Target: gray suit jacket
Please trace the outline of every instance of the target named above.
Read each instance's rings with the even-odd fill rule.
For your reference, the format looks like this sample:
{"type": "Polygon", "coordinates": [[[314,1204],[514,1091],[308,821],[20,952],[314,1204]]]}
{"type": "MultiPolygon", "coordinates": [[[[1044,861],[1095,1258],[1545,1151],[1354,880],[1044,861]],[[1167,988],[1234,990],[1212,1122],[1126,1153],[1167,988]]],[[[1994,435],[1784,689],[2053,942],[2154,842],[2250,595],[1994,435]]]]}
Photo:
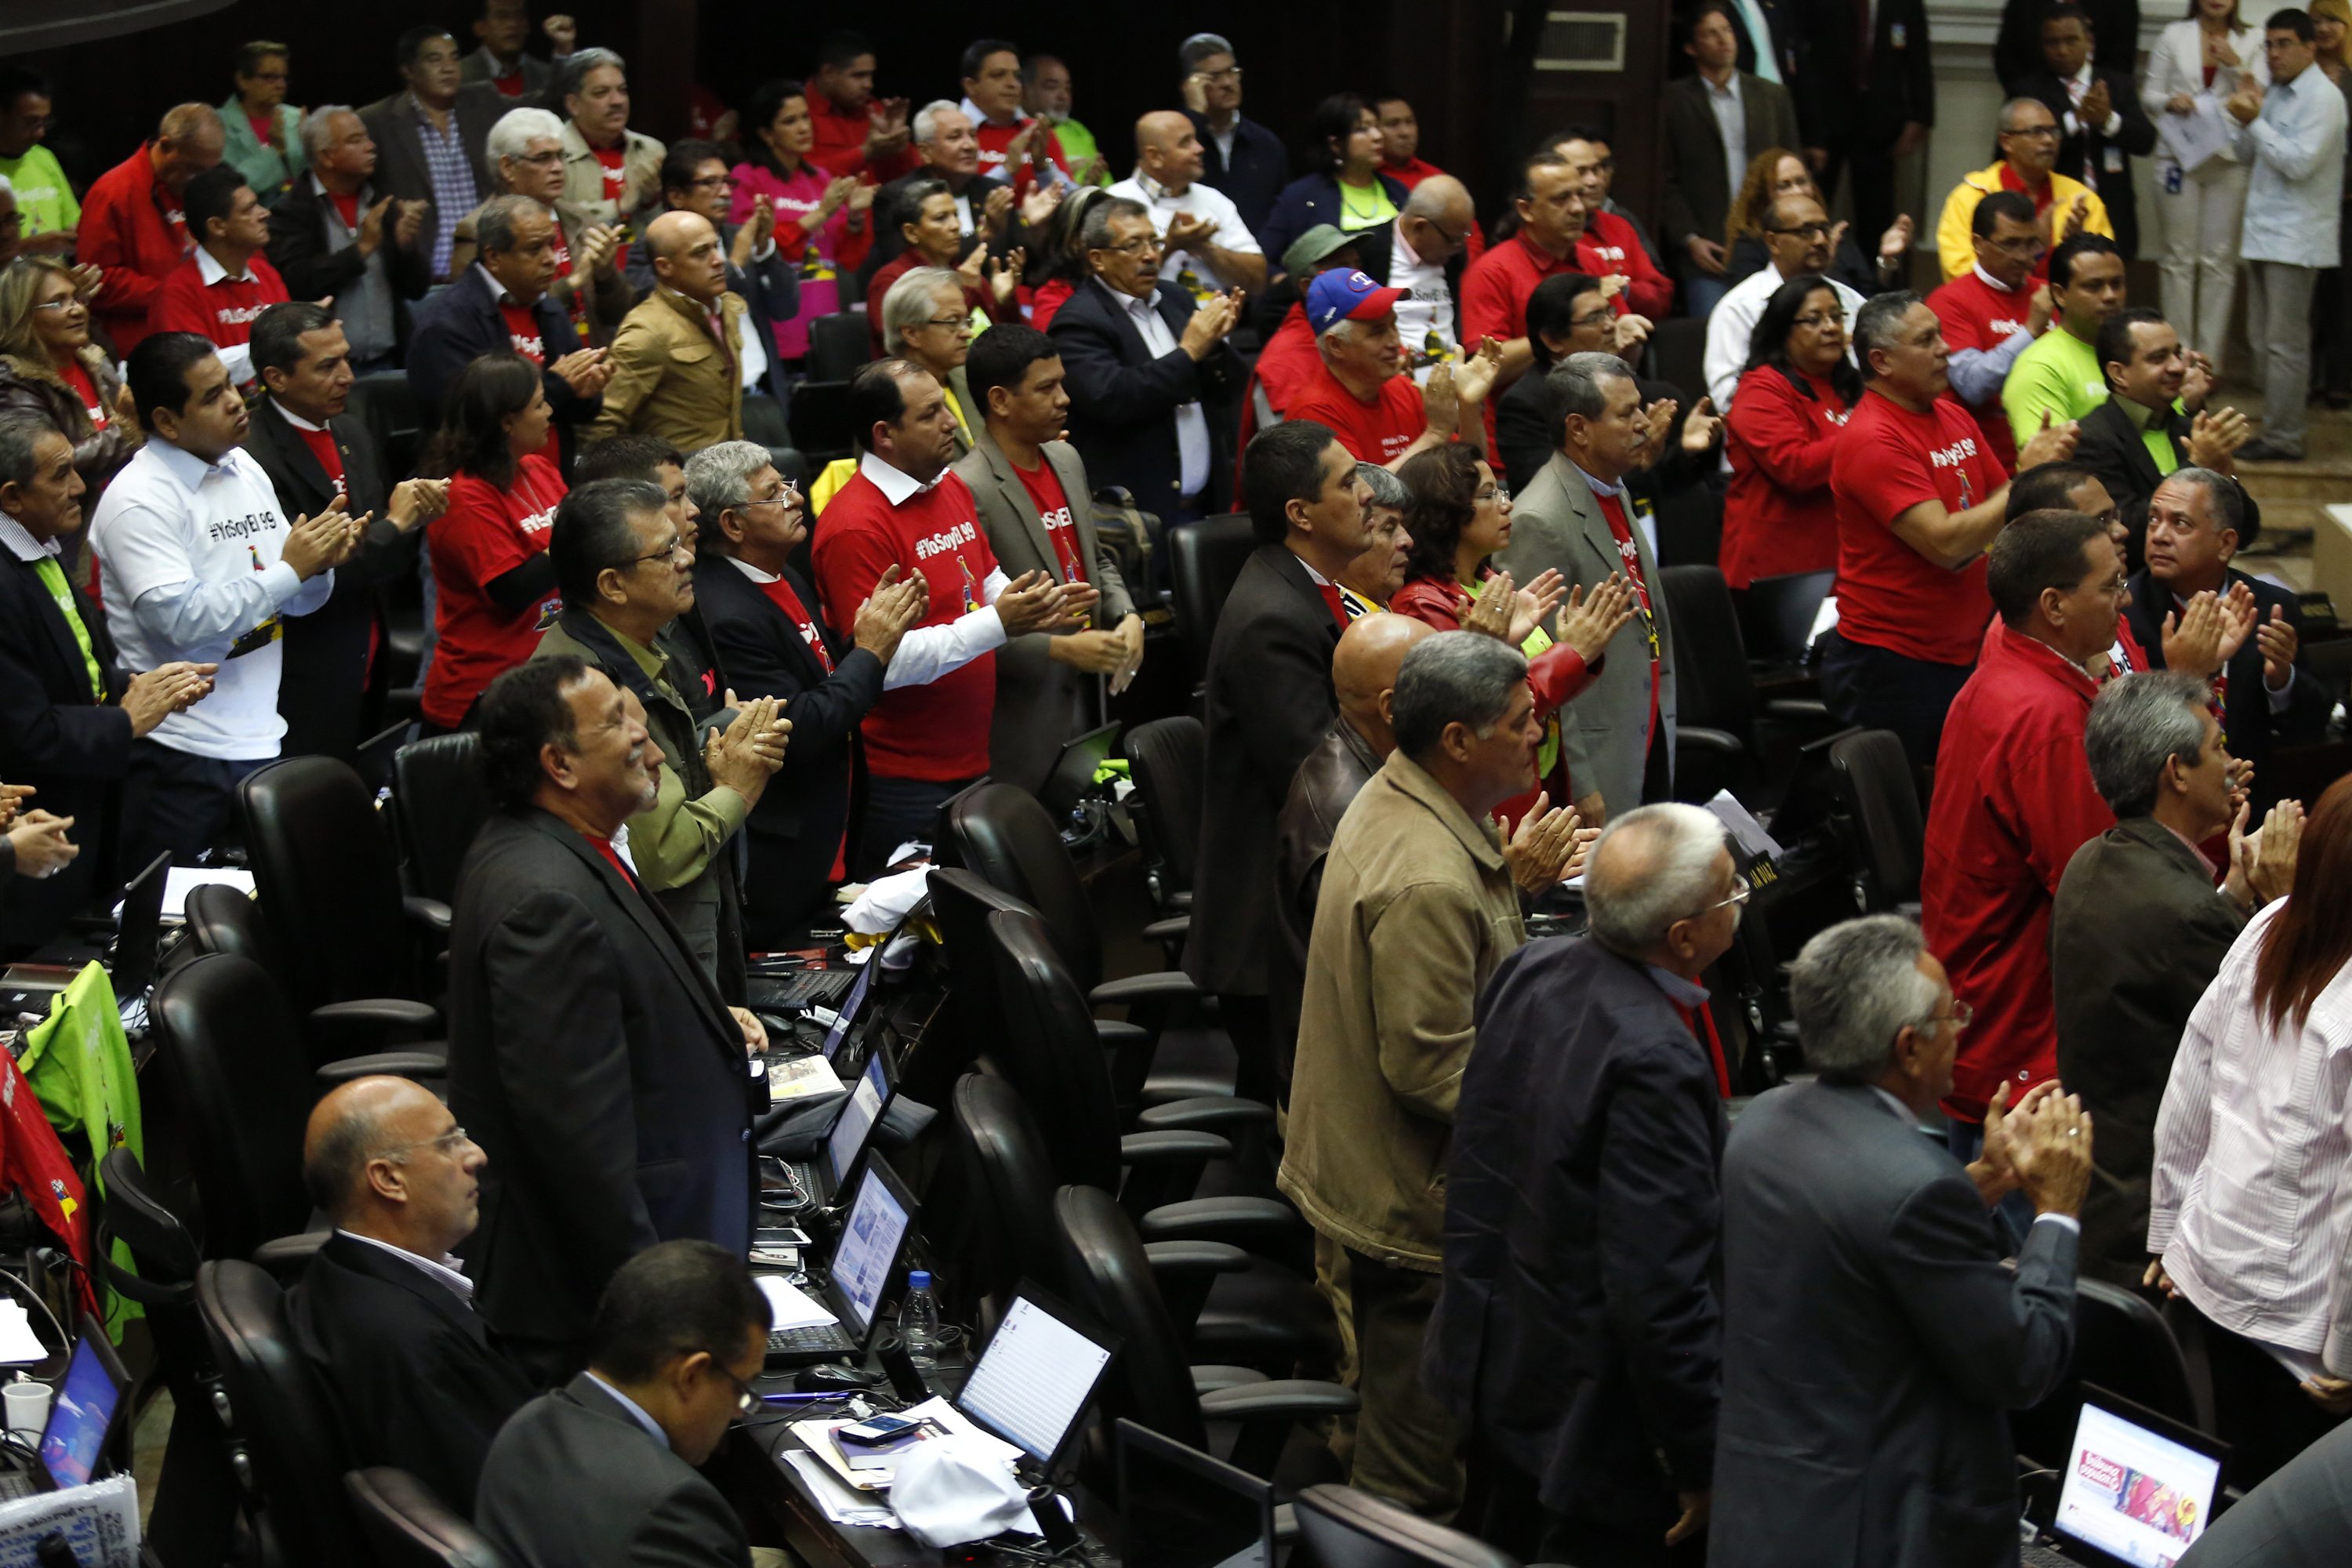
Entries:
{"type": "MultiPolygon", "coordinates": [[[[1570,786],[1580,797],[1597,789],[1612,816],[1642,804],[1651,682],[1645,633],[1638,615],[1607,646],[1594,685],[1560,710],[1559,719],[1570,786]]],[[[1559,570],[1570,587],[1592,587],[1624,566],[1606,518],[1580,471],[1557,451],[1513,505],[1511,543],[1496,561],[1524,584],[1548,568],[1559,570]]],[[[1675,731],[1675,651],[1660,568],[1636,521],[1633,531],[1662,647],[1658,690],[1660,721],[1669,759],[1674,755],[1675,731]]]]}
{"type": "Polygon", "coordinates": [[[2347,1423],[2312,1445],[2251,1491],[2236,1506],[2219,1517],[2180,1560],[2179,1568],[2336,1568],[2352,1558],[2352,1423],[2347,1423]]]}
{"type": "Polygon", "coordinates": [[[1759,1098],[1732,1128],[1724,1162],[1723,1388],[1714,1479],[1709,1568],[1811,1568],[1828,1562],[1892,1568],[1979,1568],[2016,1562],[2019,1495],[2007,1413],[2044,1399],[2065,1375],[2073,1345],[2077,1233],[2061,1222],[2034,1223],[2011,1270],[2004,1265],[1990,1213],[1953,1156],[1867,1087],[1815,1081],[1779,1088],[1759,1098]]]}
{"type": "MultiPolygon", "coordinates": [[[[519,56],[524,91],[520,98],[509,100],[509,107],[542,107],[541,100],[554,84],[556,73],[554,65],[525,51],[519,56]]],[[[461,83],[493,86],[492,67],[487,46],[481,46],[461,58],[461,83]]],[[[560,115],[562,106],[557,104],[551,106],[560,115]]]]}
{"type": "MultiPolygon", "coordinates": [[[[1662,96],[1662,118],[1666,153],[1661,232],[1669,267],[1680,277],[1702,276],[1690,261],[1685,242],[1693,233],[1727,246],[1727,218],[1738,187],[1727,166],[1725,143],[1702,78],[1695,74],[1668,82],[1662,96]]],[[[1794,148],[1801,145],[1793,100],[1788,89],[1743,71],[1737,76],[1747,153],[1749,159],[1774,146],[1794,148]]]]}
{"type": "MultiPolygon", "coordinates": [[[[1102,679],[1051,659],[1048,634],[1033,633],[1013,638],[996,653],[997,687],[991,744],[991,774],[1033,792],[1045,782],[1066,741],[1102,722],[1102,679]]],[[[1038,569],[1062,579],[1061,563],[1032,499],[1008,458],[975,416],[973,448],[953,466],[974,494],[981,523],[1003,570],[1013,580],[1038,569]]],[[[1100,549],[1092,516],[1086,468],[1073,446],[1055,440],[1042,447],[1070,506],[1081,558],[1102,598],[1093,616],[1097,628],[1115,627],[1134,607],[1115,561],[1100,549]]]]}

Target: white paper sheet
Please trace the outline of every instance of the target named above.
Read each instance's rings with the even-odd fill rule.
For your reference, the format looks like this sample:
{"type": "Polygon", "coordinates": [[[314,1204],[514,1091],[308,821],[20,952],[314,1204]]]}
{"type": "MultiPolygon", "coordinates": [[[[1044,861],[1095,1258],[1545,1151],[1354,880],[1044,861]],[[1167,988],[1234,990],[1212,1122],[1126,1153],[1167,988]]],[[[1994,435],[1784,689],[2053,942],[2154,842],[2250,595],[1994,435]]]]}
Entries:
{"type": "Polygon", "coordinates": [[[26,1308],[14,1300],[0,1299],[0,1364],[19,1365],[44,1361],[50,1353],[33,1331],[26,1308]]]}
{"type": "Polygon", "coordinates": [[[2196,108],[2186,116],[2167,112],[2156,116],[2163,152],[2187,174],[2197,169],[2225,148],[2231,142],[2234,121],[2212,95],[2201,93],[2196,97],[2196,108]]]}
{"type": "Polygon", "coordinates": [[[757,1284],[769,1301],[774,1315],[772,1328],[779,1331],[820,1326],[836,1321],[835,1315],[781,1276],[758,1276],[757,1284]]]}

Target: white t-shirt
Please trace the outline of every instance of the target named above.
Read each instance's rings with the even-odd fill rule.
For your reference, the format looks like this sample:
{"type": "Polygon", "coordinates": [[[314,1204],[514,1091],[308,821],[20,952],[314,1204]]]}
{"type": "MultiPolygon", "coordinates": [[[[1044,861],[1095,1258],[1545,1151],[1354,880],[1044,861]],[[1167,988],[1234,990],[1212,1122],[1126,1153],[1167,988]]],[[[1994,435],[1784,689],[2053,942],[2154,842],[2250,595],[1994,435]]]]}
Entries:
{"type": "Polygon", "coordinates": [[[242,761],[277,757],[286,727],[276,708],[283,658],[282,616],[308,614],[324,603],[333,589],[331,571],[303,581],[278,558],[290,525],[259,462],[239,448],[212,464],[153,437],[110,484],[89,523],[108,626],[125,669],[140,673],[178,659],[219,663],[214,691],[195,706],[165,719],[151,734],[171,749],[217,760],[242,761]]]}
{"type": "MultiPolygon", "coordinates": [[[[1458,319],[1444,266],[1419,258],[1406,239],[1400,222],[1391,223],[1391,266],[1383,285],[1403,290],[1395,311],[1400,343],[1415,355],[1427,352],[1429,334],[1433,331],[1444,348],[1449,353],[1458,342],[1458,319]]],[[[1420,365],[1414,373],[1415,380],[1424,384],[1434,363],[1420,365]]]]}
{"type": "MultiPolygon", "coordinates": [[[[1212,220],[1218,226],[1206,243],[1236,255],[1262,255],[1261,248],[1229,196],[1213,187],[1195,182],[1180,195],[1169,194],[1164,186],[1139,171],[1108,188],[1108,195],[1137,201],[1148,207],[1156,236],[1165,238],[1174,216],[1181,212],[1197,220],[1212,220]]],[[[1175,250],[1163,256],[1159,274],[1163,280],[1174,280],[1187,264],[1211,291],[1222,292],[1237,285],[1241,280],[1222,277],[1205,255],[1175,250]]]]}

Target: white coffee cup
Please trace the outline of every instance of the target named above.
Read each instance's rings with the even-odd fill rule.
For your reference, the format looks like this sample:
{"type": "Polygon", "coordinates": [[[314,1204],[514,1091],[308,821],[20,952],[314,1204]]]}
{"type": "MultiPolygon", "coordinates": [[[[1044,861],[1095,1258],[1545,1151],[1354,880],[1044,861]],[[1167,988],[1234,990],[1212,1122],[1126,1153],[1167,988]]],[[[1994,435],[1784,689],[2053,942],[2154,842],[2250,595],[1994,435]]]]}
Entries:
{"type": "Polygon", "coordinates": [[[0,1405],[4,1405],[7,1429],[31,1442],[37,1442],[44,1429],[50,1405],[52,1392],[48,1384],[32,1381],[20,1381],[0,1385],[0,1405]]]}

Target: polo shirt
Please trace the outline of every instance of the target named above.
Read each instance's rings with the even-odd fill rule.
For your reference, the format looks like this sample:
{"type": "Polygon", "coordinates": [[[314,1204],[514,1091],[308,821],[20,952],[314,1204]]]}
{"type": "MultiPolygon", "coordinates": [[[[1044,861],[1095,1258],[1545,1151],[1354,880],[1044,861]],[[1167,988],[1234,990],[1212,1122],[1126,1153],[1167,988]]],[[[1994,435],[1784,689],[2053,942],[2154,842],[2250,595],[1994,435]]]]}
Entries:
{"type": "Polygon", "coordinates": [[[1460,311],[1463,342],[1475,342],[1488,337],[1506,342],[1527,335],[1526,304],[1538,284],[1560,273],[1583,271],[1575,251],[1558,258],[1542,249],[1523,227],[1507,241],[1496,244],[1465,271],[1461,287],[1460,311]]]}
{"type": "Polygon", "coordinates": [[[2016,447],[2021,450],[2040,429],[2042,414],[2047,411],[2053,426],[2082,418],[2108,399],[2108,389],[2094,347],[2055,325],[2020,353],[2001,389],[2001,401],[2016,447]]]}
{"type": "Polygon", "coordinates": [[[205,700],[163,720],[151,737],[173,751],[218,760],[248,761],[277,757],[287,727],[276,706],[283,661],[282,616],[307,614],[325,603],[334,586],[331,570],[302,581],[279,557],[290,523],[281,513],[274,487],[257,459],[236,447],[212,463],[153,437],[110,482],[89,525],[108,626],[125,669],[148,670],[176,660],[219,663],[214,690],[205,700]]]}
{"type": "Polygon", "coordinates": [[[443,730],[458,727],[474,700],[500,672],[528,660],[562,610],[561,594],[551,588],[539,603],[509,612],[489,595],[486,585],[548,550],[554,514],[567,489],[553,463],[536,452],[520,458],[514,482],[502,490],[477,474],[461,470],[451,478],[448,507],[425,531],[435,587],[437,642],[420,704],[425,716],[443,730]]]}
{"type": "Polygon", "coordinates": [[[234,384],[243,386],[254,380],[248,346],[253,323],[268,305],[288,301],[289,295],[282,279],[266,258],[256,252],[240,274],[232,277],[209,249],[201,246],[163,280],[149,311],[149,331],[188,331],[213,341],[234,384]]]}
{"type": "Polygon", "coordinates": [[[1408,374],[1397,374],[1383,382],[1370,403],[1365,403],[1340,383],[1327,365],[1318,362],[1314,376],[1285,412],[1290,421],[1310,421],[1327,426],[1356,459],[1385,467],[1396,461],[1428,427],[1421,390],[1408,374]]]}
{"type": "Polygon", "coordinates": [[[1596,277],[1621,273],[1630,281],[1612,301],[1618,314],[1638,313],[1654,320],[1664,319],[1673,305],[1673,284],[1651,260],[1631,222],[1607,211],[1592,211],[1588,216],[1585,228],[1573,248],[1579,269],[1596,277]]]}
{"type": "MultiPolygon", "coordinates": [[[[1208,243],[1237,255],[1262,255],[1262,251],[1231,197],[1197,181],[1178,195],[1139,169],[1129,178],[1109,187],[1108,195],[1138,201],[1150,211],[1156,234],[1164,238],[1176,214],[1213,221],[1218,225],[1208,243]]],[[[1241,280],[1222,276],[1206,255],[1180,250],[1163,254],[1159,277],[1173,282],[1189,267],[1209,293],[1222,292],[1238,285],[1241,280]]]]}
{"type": "Polygon", "coordinates": [[[44,144],[36,142],[17,158],[0,157],[0,175],[7,178],[14,189],[25,237],[77,228],[82,209],[53,153],[44,144]]]}
{"type": "Polygon", "coordinates": [[[1840,552],[1834,586],[1839,614],[1838,631],[1846,640],[1923,662],[1965,667],[1974,663],[1991,607],[1981,554],[1956,571],[1928,561],[1893,531],[1890,521],[1916,504],[1937,500],[1951,512],[1982,504],[2007,482],[2008,475],[1990,454],[1969,412],[1948,399],[1937,399],[1926,413],[1912,413],[1874,389],[1867,389],[1847,422],[1832,459],[1831,484],[1836,505],[1840,552]]]}

